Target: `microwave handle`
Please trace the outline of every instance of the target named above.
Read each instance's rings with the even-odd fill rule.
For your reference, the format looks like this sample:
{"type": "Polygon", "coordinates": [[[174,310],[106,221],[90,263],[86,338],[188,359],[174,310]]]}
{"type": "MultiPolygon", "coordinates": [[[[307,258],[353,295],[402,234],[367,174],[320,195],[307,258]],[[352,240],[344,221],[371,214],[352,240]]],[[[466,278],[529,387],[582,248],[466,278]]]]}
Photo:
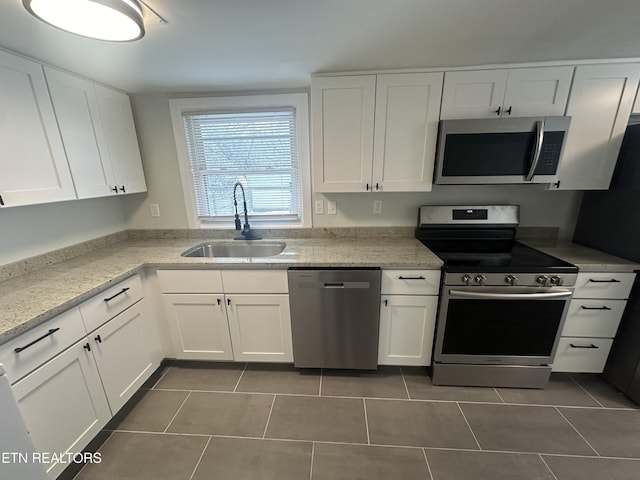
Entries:
{"type": "Polygon", "coordinates": [[[531,165],[528,173],[525,179],[527,181],[531,181],[533,178],[535,170],[538,164],[541,152],[544,136],[544,119],[535,122],[536,128],[536,139],[533,152],[531,165]]]}

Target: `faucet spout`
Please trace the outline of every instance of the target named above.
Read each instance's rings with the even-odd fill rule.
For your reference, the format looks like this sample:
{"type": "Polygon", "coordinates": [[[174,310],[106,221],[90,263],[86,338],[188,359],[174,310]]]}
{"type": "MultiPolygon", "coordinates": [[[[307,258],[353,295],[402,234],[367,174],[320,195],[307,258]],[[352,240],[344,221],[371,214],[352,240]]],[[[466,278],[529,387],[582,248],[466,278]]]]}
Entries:
{"type": "Polygon", "coordinates": [[[233,194],[235,213],[235,230],[241,230],[241,237],[236,237],[235,240],[259,240],[263,238],[255,234],[251,229],[248,218],[246,199],[244,188],[240,182],[236,182],[234,185],[233,194]],[[244,215],[244,226],[241,222],[238,211],[238,204],[236,196],[236,191],[239,186],[242,192],[244,215]]]}

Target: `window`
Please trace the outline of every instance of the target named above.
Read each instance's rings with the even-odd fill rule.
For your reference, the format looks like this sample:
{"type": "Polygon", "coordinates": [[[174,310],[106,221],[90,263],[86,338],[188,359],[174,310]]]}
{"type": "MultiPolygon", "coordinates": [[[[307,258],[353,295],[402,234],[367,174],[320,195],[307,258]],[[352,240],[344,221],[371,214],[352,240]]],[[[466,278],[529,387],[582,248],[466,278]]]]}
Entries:
{"type": "MultiPolygon", "coordinates": [[[[310,197],[307,94],[290,94],[170,100],[170,105],[187,207],[192,227],[234,227],[234,186],[238,183],[244,188],[250,222],[253,227],[310,226],[309,201],[310,197]]],[[[236,189],[239,213],[243,212],[242,193],[240,188],[236,189]]]]}

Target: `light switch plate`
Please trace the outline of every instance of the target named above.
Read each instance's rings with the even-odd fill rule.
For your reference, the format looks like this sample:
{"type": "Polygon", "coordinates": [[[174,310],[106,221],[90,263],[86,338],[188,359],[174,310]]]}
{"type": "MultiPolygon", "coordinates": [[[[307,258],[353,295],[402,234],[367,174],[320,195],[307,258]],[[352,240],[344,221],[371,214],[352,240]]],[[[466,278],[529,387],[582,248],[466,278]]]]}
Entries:
{"type": "Polygon", "coordinates": [[[324,213],[324,201],[322,200],[316,200],[315,203],[315,214],[319,215],[323,215],[324,213]]]}
{"type": "Polygon", "coordinates": [[[327,213],[330,215],[336,215],[337,213],[337,203],[338,202],[329,200],[327,203],[327,213]]]}

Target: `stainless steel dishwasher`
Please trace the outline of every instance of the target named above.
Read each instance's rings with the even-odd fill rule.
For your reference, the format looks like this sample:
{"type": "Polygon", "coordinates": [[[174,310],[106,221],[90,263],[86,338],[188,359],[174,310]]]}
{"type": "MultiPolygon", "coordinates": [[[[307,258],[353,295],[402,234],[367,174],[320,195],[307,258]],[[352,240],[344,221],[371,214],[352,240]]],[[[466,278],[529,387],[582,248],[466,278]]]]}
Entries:
{"type": "Polygon", "coordinates": [[[292,328],[294,363],[295,367],[302,368],[372,369],[377,369],[381,272],[379,268],[339,269],[297,268],[289,268],[288,275],[292,328]]]}

